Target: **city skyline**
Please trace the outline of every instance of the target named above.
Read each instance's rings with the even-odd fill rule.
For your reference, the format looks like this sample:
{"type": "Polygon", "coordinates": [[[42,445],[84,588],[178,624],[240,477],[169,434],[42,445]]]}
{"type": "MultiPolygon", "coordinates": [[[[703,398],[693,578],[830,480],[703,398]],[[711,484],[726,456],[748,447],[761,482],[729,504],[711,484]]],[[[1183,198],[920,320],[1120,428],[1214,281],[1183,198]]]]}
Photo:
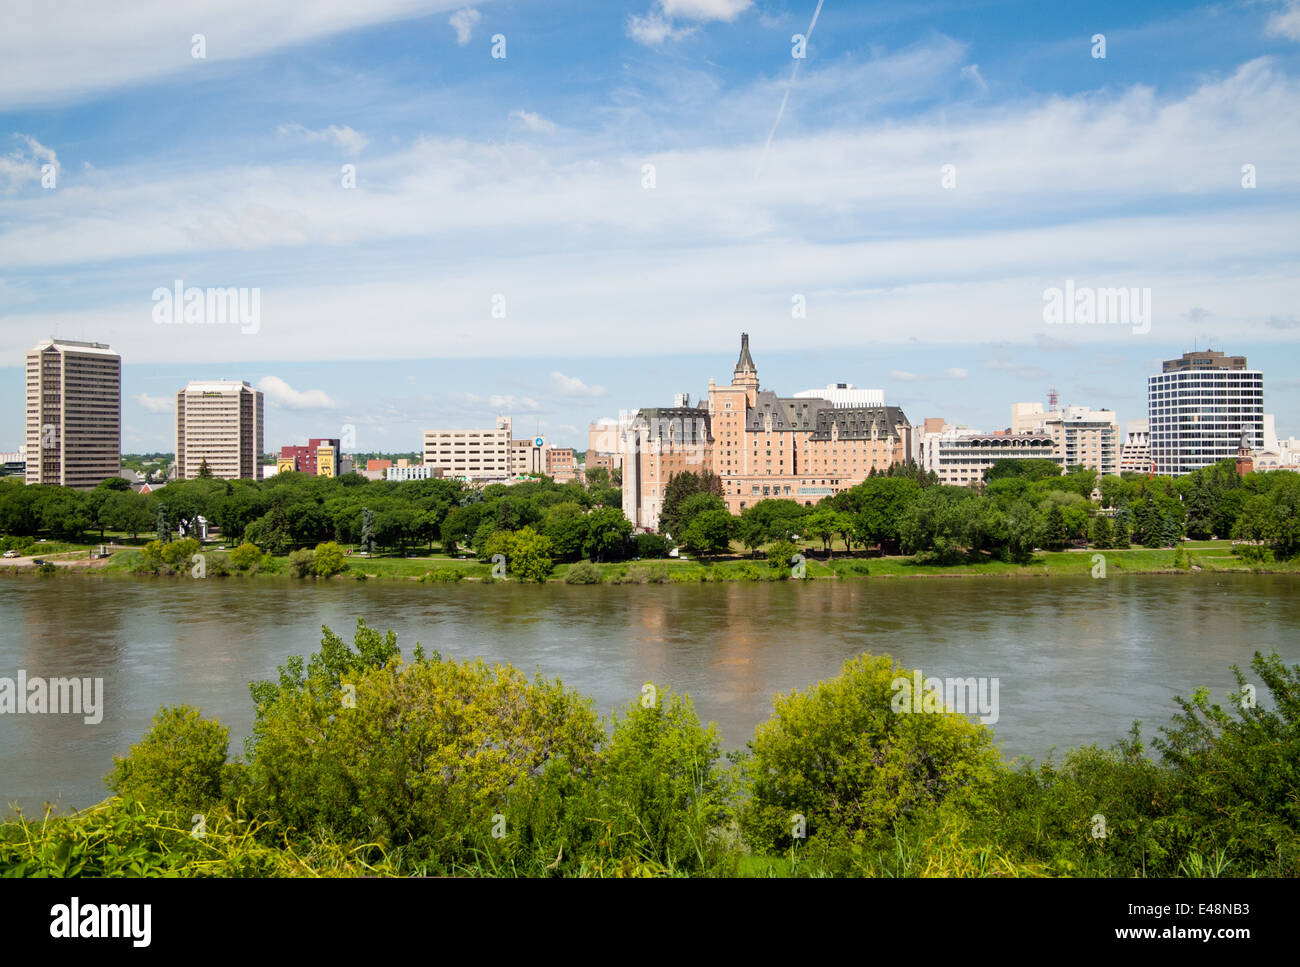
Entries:
{"type": "MultiPolygon", "coordinates": [[[[723,378],[717,359],[735,350],[733,342],[718,353],[648,357],[644,360],[592,360],[569,369],[589,373],[592,385],[558,371],[530,373],[529,361],[483,360],[484,369],[512,362],[519,382],[482,386],[470,360],[456,362],[464,389],[411,393],[402,408],[386,401],[376,412],[344,405],[335,380],[322,381],[331,389],[303,391],[277,377],[251,375],[253,367],[216,363],[154,367],[122,360],[123,452],[172,452],[175,423],[175,387],[196,380],[231,379],[247,381],[266,396],[268,449],[323,435],[338,435],[342,426],[354,427],[357,446],[347,452],[420,452],[424,431],[432,426],[487,426],[499,415],[512,416],[522,434],[542,433],[551,445],[585,449],[587,425],[647,406],[670,404],[675,393],[687,393],[693,401],[705,395],[709,378],[723,378]]],[[[1191,348],[1170,352],[1150,363],[1151,369],[1132,381],[1118,404],[1103,396],[1094,380],[1115,363],[1096,353],[1090,369],[1075,375],[1065,364],[1056,369],[1029,364],[1016,367],[992,354],[982,366],[951,372],[935,364],[918,372],[892,369],[884,373],[843,373],[844,363],[827,359],[832,354],[775,352],[764,344],[764,369],[783,390],[819,389],[833,382],[848,382],[860,387],[884,388],[885,403],[901,407],[916,424],[933,416],[986,433],[1008,428],[1011,403],[1046,400],[1049,388],[1056,388],[1062,403],[1115,411],[1121,431],[1129,420],[1147,418],[1147,378],[1160,372],[1164,359],[1176,358],[1191,348]]],[[[1265,411],[1276,415],[1278,436],[1289,437],[1300,431],[1293,411],[1278,403],[1297,380],[1271,375],[1273,364],[1250,364],[1266,373],[1265,411]]],[[[22,441],[23,367],[13,367],[17,384],[9,388],[15,397],[13,426],[0,428],[0,444],[11,435],[15,441],[1,450],[15,450],[22,441]]],[[[415,384],[426,359],[390,362],[398,381],[415,384]]],[[[1252,358],[1250,350],[1216,345],[1212,348],[1252,358]]],[[[1067,363],[1072,357],[1058,348],[1044,352],[1067,363]]],[[[322,364],[294,364],[310,374],[322,364]]]]}

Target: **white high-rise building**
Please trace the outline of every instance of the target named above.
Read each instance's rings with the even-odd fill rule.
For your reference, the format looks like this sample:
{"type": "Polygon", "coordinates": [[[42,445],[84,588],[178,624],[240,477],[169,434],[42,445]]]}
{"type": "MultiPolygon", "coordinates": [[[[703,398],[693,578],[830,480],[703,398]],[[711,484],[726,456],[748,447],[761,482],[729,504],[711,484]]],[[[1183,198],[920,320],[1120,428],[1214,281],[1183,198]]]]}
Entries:
{"type": "Polygon", "coordinates": [[[25,476],[27,484],[51,484],[90,489],[109,477],[117,477],[121,469],[121,357],[104,344],[49,338],[26,353],[25,476]]]}
{"type": "Polygon", "coordinates": [[[196,479],[205,463],[212,476],[221,479],[260,479],[264,437],[264,393],[253,389],[249,383],[230,380],[192,381],[176,395],[176,478],[181,479],[196,479]]]}
{"type": "Polygon", "coordinates": [[[1154,474],[1182,475],[1237,455],[1244,432],[1254,448],[1263,448],[1265,432],[1262,372],[1248,369],[1246,358],[1208,350],[1183,354],[1179,359],[1164,361],[1161,373],[1148,377],[1148,412],[1152,466],[1154,474]]]}

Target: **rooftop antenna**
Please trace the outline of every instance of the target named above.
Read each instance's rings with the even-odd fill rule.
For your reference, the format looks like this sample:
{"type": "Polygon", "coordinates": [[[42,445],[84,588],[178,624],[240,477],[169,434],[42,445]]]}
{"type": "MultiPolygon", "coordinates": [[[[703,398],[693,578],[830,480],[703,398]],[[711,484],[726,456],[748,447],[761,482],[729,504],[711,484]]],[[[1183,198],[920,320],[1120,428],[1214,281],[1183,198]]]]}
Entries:
{"type": "Polygon", "coordinates": [[[1049,411],[1053,411],[1057,409],[1059,398],[1059,394],[1055,387],[1051,387],[1048,391],[1048,401],[1049,411]]]}

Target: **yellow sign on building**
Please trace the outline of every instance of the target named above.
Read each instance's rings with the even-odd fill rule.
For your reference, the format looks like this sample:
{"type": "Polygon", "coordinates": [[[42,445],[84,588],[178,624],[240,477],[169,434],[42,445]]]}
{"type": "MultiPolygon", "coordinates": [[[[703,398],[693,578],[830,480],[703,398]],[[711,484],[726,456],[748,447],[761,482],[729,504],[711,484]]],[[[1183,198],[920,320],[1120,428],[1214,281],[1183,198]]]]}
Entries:
{"type": "Polygon", "coordinates": [[[296,470],[295,460],[293,458],[279,457],[277,460],[277,473],[288,472],[292,472],[296,470]]]}
{"type": "Polygon", "coordinates": [[[325,446],[327,447],[319,447],[317,451],[317,475],[321,477],[336,477],[336,472],[335,451],[333,447],[325,446]]]}

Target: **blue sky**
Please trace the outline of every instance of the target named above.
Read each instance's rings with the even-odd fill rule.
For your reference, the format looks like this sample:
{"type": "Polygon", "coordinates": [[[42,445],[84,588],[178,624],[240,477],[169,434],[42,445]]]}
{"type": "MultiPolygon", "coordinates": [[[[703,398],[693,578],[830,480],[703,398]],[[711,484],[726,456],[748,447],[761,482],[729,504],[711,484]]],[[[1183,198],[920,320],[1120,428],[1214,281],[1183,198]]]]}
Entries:
{"type": "Polygon", "coordinates": [[[145,0],[119,12],[88,1],[9,0],[0,62],[0,450],[17,446],[22,428],[22,353],[47,335],[107,342],[124,355],[124,450],[170,449],[172,394],[190,378],[245,378],[268,393],[267,450],[355,425],[358,449],[416,450],[422,427],[487,425],[498,412],[560,444],[585,445],[585,424],[729,379],[741,330],[749,332],[764,386],[786,393],[839,381],[882,388],[915,421],[931,415],[989,430],[1008,425],[1010,404],[1058,389],[1063,400],[1145,416],[1145,378],[1163,358],[1206,346],[1247,355],[1265,374],[1266,406],[1283,436],[1300,434],[1300,231],[1300,6],[1294,3],[823,3],[796,73],[791,35],[807,32],[817,4],[739,0],[640,0],[630,3],[273,2],[269,0],[145,0]],[[1043,319],[1045,289],[1150,289],[1150,325],[1052,325],[1043,319]],[[257,326],[156,323],[153,292],[184,286],[258,289],[257,326]],[[355,187],[343,188],[343,165],[355,166],[355,187]]]}

